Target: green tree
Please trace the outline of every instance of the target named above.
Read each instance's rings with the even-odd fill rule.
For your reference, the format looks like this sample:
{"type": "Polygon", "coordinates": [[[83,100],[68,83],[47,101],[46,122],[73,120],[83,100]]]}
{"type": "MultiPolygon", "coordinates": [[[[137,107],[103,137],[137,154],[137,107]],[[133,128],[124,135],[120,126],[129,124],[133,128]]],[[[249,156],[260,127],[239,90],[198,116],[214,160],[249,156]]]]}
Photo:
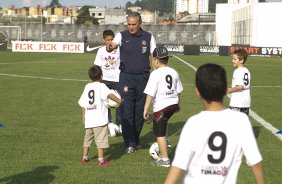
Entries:
{"type": "Polygon", "coordinates": [[[97,25],[99,24],[97,19],[91,16],[90,17],[89,8],[92,8],[92,6],[84,6],[77,12],[79,13],[75,21],[75,24],[81,24],[90,25],[94,24],[97,25]]]}

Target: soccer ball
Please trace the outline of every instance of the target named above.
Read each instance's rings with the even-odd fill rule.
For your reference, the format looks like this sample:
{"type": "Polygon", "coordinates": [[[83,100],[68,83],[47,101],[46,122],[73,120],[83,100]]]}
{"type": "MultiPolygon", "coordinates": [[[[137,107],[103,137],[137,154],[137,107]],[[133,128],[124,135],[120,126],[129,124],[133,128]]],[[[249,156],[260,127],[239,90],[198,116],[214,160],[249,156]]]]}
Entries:
{"type": "Polygon", "coordinates": [[[149,150],[149,153],[153,159],[157,160],[160,159],[160,152],[159,147],[157,142],[156,142],[152,144],[149,150]]]}
{"type": "Polygon", "coordinates": [[[120,134],[121,134],[120,127],[117,125],[113,123],[109,123],[108,126],[109,133],[110,137],[114,137],[120,134]]]}
{"type": "MultiPolygon", "coordinates": [[[[114,101],[110,99],[105,100],[103,101],[106,107],[109,108],[116,108],[120,105],[114,101]]],[[[111,93],[115,95],[117,98],[121,99],[121,97],[119,93],[115,90],[111,90],[111,93]]]]}

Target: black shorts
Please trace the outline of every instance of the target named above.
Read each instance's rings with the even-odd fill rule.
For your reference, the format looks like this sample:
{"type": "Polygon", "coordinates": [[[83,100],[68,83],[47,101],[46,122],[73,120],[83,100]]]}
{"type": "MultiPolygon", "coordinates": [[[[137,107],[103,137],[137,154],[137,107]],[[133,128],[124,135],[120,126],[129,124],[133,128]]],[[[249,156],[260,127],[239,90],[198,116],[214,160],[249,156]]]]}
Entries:
{"type": "Polygon", "coordinates": [[[176,104],[167,107],[157,112],[154,112],[153,114],[154,118],[153,123],[153,134],[157,137],[162,137],[166,136],[167,128],[167,124],[169,119],[174,113],[179,111],[179,106],[180,105],[176,104]]]}
{"type": "Polygon", "coordinates": [[[233,107],[230,106],[229,108],[236,111],[246,113],[244,114],[249,115],[249,108],[245,108],[233,107]]]}

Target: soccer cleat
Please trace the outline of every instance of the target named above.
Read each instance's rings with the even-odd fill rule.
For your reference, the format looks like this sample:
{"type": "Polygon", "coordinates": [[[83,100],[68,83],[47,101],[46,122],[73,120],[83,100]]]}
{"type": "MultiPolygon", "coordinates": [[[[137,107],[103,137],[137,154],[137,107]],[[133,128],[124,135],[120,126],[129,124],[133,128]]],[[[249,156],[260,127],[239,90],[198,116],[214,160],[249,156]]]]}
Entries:
{"type": "Polygon", "coordinates": [[[97,165],[102,166],[112,165],[110,164],[112,163],[106,160],[102,160],[104,161],[99,161],[98,160],[97,165]]]}
{"type": "Polygon", "coordinates": [[[136,149],[132,147],[128,147],[128,149],[127,147],[125,152],[128,154],[134,153],[136,150],[136,149]]]}
{"type": "Polygon", "coordinates": [[[170,160],[166,160],[165,162],[162,158],[159,159],[155,161],[153,161],[150,163],[154,166],[171,167],[169,166],[171,165],[170,160]]]}
{"type": "Polygon", "coordinates": [[[91,160],[89,159],[83,159],[82,158],[81,163],[85,164],[89,162],[91,160]]]}

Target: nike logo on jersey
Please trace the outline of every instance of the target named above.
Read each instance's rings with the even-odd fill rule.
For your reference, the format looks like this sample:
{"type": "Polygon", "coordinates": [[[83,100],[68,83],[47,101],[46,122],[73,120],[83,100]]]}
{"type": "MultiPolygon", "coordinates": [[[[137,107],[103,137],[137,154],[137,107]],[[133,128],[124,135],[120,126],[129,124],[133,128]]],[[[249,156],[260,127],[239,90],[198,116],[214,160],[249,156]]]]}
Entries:
{"type": "Polygon", "coordinates": [[[86,49],[86,51],[90,52],[99,48],[103,46],[99,46],[91,48],[90,49],[89,44],[86,49]]]}
{"type": "Polygon", "coordinates": [[[126,44],[127,43],[131,40],[126,40],[126,44]]]}

